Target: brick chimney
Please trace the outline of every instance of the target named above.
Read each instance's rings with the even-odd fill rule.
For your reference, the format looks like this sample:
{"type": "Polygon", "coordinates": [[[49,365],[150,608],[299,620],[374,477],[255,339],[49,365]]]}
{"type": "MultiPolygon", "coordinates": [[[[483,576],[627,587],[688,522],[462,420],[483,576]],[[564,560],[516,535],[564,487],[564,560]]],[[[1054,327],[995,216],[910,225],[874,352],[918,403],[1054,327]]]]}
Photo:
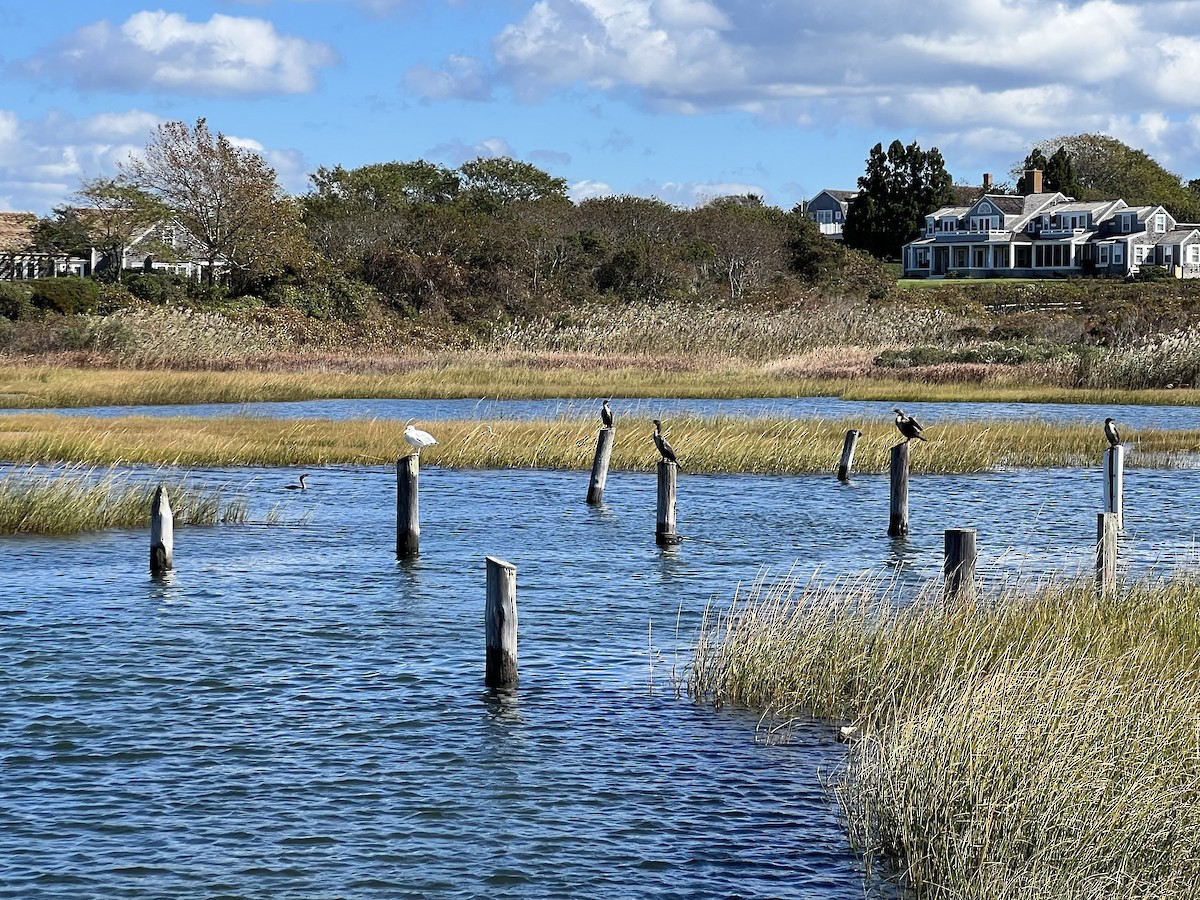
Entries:
{"type": "Polygon", "coordinates": [[[1043,192],[1042,183],[1043,172],[1039,169],[1028,169],[1023,172],[1024,190],[1024,194],[1039,194],[1043,192]]]}
{"type": "Polygon", "coordinates": [[[993,186],[992,176],[991,173],[983,173],[982,182],[983,191],[986,193],[991,191],[993,186]]]}

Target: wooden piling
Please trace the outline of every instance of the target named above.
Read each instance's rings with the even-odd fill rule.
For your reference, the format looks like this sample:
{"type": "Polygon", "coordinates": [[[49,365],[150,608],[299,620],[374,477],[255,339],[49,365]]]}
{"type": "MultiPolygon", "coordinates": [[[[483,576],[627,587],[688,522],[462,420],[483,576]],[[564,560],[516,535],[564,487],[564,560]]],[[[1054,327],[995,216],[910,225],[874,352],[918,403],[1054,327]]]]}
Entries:
{"type": "Polygon", "coordinates": [[[862,434],[860,430],[847,430],[837,473],[837,479],[842,482],[848,481],[852,470],[852,465],[857,443],[862,434]]]}
{"type": "Polygon", "coordinates": [[[1096,573],[1096,591],[1099,596],[1111,596],[1116,590],[1118,543],[1118,515],[1113,512],[1098,512],[1097,517],[1096,573]]]}
{"type": "Polygon", "coordinates": [[[977,551],[976,546],[976,531],[972,529],[946,529],[944,533],[944,597],[945,601],[958,600],[973,600],[976,595],[976,584],[975,580],[977,551]]]}
{"type": "Polygon", "coordinates": [[[890,453],[890,494],[888,535],[894,537],[907,535],[909,531],[908,498],[909,446],[907,441],[893,446],[890,453]]]}
{"type": "Polygon", "coordinates": [[[396,555],[398,559],[405,559],[419,555],[420,535],[419,506],[419,455],[414,453],[397,460],[397,512],[396,555]]]}
{"type": "Polygon", "coordinates": [[[173,569],[173,516],[165,486],[158,485],[152,500],[151,509],[150,538],[150,572],[155,575],[162,574],[173,569]]]}
{"type": "Polygon", "coordinates": [[[607,477],[609,465],[614,443],[614,427],[600,427],[587,496],[587,503],[591,505],[597,505],[601,503],[607,477]]]}
{"type": "Polygon", "coordinates": [[[1105,451],[1104,456],[1104,510],[1116,514],[1116,526],[1119,532],[1123,530],[1123,481],[1124,445],[1118,444],[1105,451]]]}
{"type": "Polygon", "coordinates": [[[677,465],[661,459],[657,465],[657,502],[655,538],[658,546],[671,546],[681,543],[682,539],[676,532],[676,497],[677,465]]]}
{"type": "Polygon", "coordinates": [[[485,683],[490,688],[514,688],[518,681],[518,655],[517,651],[518,631],[517,602],[516,592],[517,570],[513,564],[490,556],[486,558],[486,605],[485,614],[486,646],[485,683]]]}

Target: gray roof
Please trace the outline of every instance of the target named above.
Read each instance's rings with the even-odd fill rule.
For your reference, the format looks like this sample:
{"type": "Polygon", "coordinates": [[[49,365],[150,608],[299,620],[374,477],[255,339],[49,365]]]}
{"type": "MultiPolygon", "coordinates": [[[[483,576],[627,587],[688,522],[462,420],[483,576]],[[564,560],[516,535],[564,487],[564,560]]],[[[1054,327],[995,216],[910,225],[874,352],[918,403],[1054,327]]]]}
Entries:
{"type": "Polygon", "coordinates": [[[824,189],[818,193],[818,196],[823,193],[828,195],[839,201],[844,202],[854,198],[859,191],[853,190],[829,189],[824,189]]]}

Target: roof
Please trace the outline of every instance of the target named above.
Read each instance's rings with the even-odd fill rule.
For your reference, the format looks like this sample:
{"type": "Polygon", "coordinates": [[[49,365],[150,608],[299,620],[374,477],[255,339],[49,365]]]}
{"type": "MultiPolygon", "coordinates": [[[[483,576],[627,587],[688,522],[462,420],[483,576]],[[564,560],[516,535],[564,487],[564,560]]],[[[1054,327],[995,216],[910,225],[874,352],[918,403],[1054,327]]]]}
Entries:
{"type": "Polygon", "coordinates": [[[0,212],[0,251],[19,251],[29,249],[33,235],[33,228],[37,221],[36,214],[29,212],[0,212]]]}
{"type": "Polygon", "coordinates": [[[851,200],[857,195],[858,191],[854,190],[830,189],[823,189],[816,195],[825,194],[841,202],[845,202],[851,200]]]}

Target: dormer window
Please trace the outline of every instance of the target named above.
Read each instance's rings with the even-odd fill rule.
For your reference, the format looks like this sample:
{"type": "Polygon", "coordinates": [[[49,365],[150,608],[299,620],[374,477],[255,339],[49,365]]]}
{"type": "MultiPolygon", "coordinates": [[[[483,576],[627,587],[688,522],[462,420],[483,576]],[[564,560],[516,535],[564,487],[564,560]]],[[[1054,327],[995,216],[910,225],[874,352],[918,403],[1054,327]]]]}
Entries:
{"type": "Polygon", "coordinates": [[[1157,233],[1166,233],[1166,217],[1165,213],[1156,213],[1154,221],[1154,231],[1157,233]]]}

